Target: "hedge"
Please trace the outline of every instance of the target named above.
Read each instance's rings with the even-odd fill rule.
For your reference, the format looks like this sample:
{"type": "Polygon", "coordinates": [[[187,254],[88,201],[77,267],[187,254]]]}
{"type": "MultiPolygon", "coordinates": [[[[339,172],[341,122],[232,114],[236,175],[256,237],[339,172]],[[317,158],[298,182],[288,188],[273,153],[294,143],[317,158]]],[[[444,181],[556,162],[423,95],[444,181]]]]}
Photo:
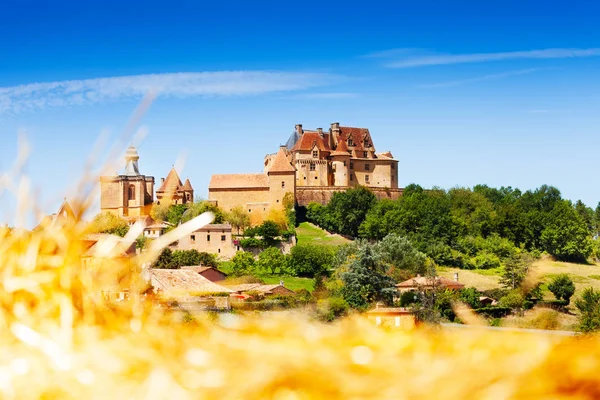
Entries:
{"type": "Polygon", "coordinates": [[[474,310],[477,314],[481,314],[489,317],[496,318],[500,318],[505,316],[511,313],[512,309],[508,307],[482,307],[484,308],[479,308],[474,310]]]}

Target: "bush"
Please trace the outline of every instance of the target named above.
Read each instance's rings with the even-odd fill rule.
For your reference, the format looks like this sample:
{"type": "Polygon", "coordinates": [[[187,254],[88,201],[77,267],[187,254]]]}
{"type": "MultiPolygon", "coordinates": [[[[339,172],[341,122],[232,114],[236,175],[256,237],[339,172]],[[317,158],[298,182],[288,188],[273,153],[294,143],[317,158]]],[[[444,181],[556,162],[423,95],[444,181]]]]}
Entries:
{"type": "Polygon", "coordinates": [[[584,290],[581,298],[577,299],[575,303],[576,306],[580,312],[578,329],[582,332],[586,333],[593,332],[600,330],[600,292],[596,291],[592,288],[588,288],[584,290]]]}
{"type": "Polygon", "coordinates": [[[551,310],[540,310],[539,314],[530,322],[530,327],[536,329],[550,330],[554,330],[558,329],[560,325],[559,316],[560,315],[557,311],[551,310]]]}
{"type": "Polygon", "coordinates": [[[523,295],[517,290],[513,290],[506,295],[500,299],[499,303],[500,307],[508,308],[513,309],[523,309],[525,300],[523,295]]]}
{"type": "Polygon", "coordinates": [[[333,252],[331,248],[323,246],[305,245],[297,245],[291,249],[289,264],[289,272],[296,276],[313,278],[316,276],[328,276],[333,262],[333,252]]]}
{"type": "Polygon", "coordinates": [[[565,274],[560,274],[553,278],[550,284],[548,285],[548,289],[552,292],[557,300],[562,300],[566,301],[567,305],[570,303],[570,299],[575,291],[575,286],[572,280],[565,274]]]}
{"type": "Polygon", "coordinates": [[[540,307],[546,308],[550,308],[556,310],[562,310],[570,303],[564,300],[544,300],[539,302],[536,304],[540,307]]]}
{"type": "Polygon", "coordinates": [[[497,255],[485,252],[482,252],[473,257],[469,261],[469,265],[470,269],[492,269],[497,268],[501,266],[501,262],[497,255]]]}
{"type": "Polygon", "coordinates": [[[320,300],[317,306],[317,318],[322,321],[329,322],[348,314],[349,306],[343,298],[337,297],[331,297],[324,300],[320,300]]]}
{"type": "Polygon", "coordinates": [[[477,289],[473,287],[468,287],[470,288],[465,288],[460,291],[460,300],[469,306],[473,309],[481,308],[481,303],[479,299],[481,297],[481,293],[477,289]]]}
{"type": "Polygon", "coordinates": [[[419,301],[419,297],[417,292],[408,291],[404,291],[400,296],[400,298],[399,302],[401,307],[407,307],[419,301]]]}
{"type": "Polygon", "coordinates": [[[254,237],[248,237],[250,238],[245,238],[240,240],[240,246],[243,248],[249,249],[258,248],[263,248],[265,243],[261,240],[254,237]]]}

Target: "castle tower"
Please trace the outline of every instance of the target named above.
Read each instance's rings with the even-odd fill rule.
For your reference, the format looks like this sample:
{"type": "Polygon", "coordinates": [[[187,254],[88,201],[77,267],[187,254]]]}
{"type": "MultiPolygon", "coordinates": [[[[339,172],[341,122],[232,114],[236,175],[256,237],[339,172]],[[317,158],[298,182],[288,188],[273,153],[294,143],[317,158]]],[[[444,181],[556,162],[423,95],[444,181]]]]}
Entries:
{"type": "Polygon", "coordinates": [[[338,142],[338,145],[335,151],[330,154],[332,160],[333,180],[333,185],[336,187],[348,187],[350,182],[349,181],[349,177],[350,171],[349,167],[350,163],[351,155],[348,149],[345,138],[341,138],[338,142]]]}
{"type": "Polygon", "coordinates": [[[154,195],[154,177],[141,175],[139,171],[139,155],[135,147],[131,146],[127,149],[125,156],[125,170],[122,175],[108,176],[103,176],[100,178],[101,188],[101,212],[111,212],[121,217],[135,219],[148,216],[152,206],[154,195]]]}
{"type": "Polygon", "coordinates": [[[291,164],[286,151],[286,146],[281,146],[272,163],[270,168],[267,173],[269,181],[269,186],[270,208],[283,208],[283,199],[287,193],[292,193],[293,198],[295,198],[296,185],[296,170],[291,164]]]}
{"type": "Polygon", "coordinates": [[[194,199],[194,190],[188,178],[183,185],[180,178],[174,167],[173,167],[165,179],[161,179],[161,186],[157,189],[156,194],[157,200],[159,204],[163,204],[164,202],[168,202],[172,204],[185,204],[192,203],[194,199]]]}

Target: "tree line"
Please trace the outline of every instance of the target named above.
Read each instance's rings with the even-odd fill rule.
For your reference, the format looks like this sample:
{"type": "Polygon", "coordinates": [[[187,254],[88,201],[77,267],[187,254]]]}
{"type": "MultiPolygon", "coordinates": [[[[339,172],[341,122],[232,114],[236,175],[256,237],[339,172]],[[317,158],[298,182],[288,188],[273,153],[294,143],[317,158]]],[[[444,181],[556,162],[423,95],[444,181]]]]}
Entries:
{"type": "Polygon", "coordinates": [[[598,254],[598,233],[600,229],[600,205],[594,210],[579,201],[574,203],[562,197],[560,191],[554,187],[544,185],[535,190],[523,191],[509,187],[493,188],[486,185],[478,185],[472,188],[432,189],[427,191],[415,183],[405,188],[402,196],[396,200],[385,199],[379,200],[367,188],[359,187],[336,193],[326,206],[314,202],[307,206],[306,219],[327,230],[344,235],[372,240],[380,240],[391,233],[407,237],[416,248],[430,257],[438,264],[463,268],[493,268],[502,266],[506,260],[520,252],[530,252],[536,255],[547,253],[562,261],[585,262],[590,256],[598,254]]]}

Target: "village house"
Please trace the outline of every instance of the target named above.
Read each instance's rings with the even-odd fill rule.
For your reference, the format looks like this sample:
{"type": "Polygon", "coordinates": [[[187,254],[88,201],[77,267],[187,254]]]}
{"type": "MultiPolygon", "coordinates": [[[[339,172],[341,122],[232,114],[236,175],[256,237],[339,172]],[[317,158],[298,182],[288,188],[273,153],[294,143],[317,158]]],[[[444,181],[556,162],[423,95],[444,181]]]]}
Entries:
{"type": "Polygon", "coordinates": [[[458,272],[454,276],[454,280],[438,276],[433,277],[419,276],[415,277],[395,285],[399,292],[416,291],[425,291],[438,289],[461,290],[466,286],[458,281],[458,272]]]}
{"type": "Polygon", "coordinates": [[[414,313],[409,308],[399,307],[385,307],[382,303],[377,303],[376,308],[367,312],[367,318],[375,322],[376,325],[381,326],[397,327],[402,329],[411,330],[416,327],[416,319],[414,313]]]}
{"type": "Polygon", "coordinates": [[[223,281],[227,278],[227,274],[226,274],[218,269],[210,266],[186,266],[181,268],[191,270],[199,274],[212,282],[219,282],[223,281]]]}
{"type": "Polygon", "coordinates": [[[190,250],[194,249],[200,252],[205,252],[217,255],[220,259],[229,259],[235,255],[237,250],[232,235],[232,226],[229,224],[211,224],[203,227],[179,240],[177,247],[178,250],[190,250]]]}
{"type": "Polygon", "coordinates": [[[248,294],[254,292],[259,294],[259,295],[267,297],[276,295],[281,296],[294,296],[297,294],[295,292],[285,287],[283,281],[278,284],[270,284],[268,285],[256,283],[235,285],[231,286],[227,286],[234,294],[233,296],[241,300],[244,300],[250,297],[248,294]]]}

